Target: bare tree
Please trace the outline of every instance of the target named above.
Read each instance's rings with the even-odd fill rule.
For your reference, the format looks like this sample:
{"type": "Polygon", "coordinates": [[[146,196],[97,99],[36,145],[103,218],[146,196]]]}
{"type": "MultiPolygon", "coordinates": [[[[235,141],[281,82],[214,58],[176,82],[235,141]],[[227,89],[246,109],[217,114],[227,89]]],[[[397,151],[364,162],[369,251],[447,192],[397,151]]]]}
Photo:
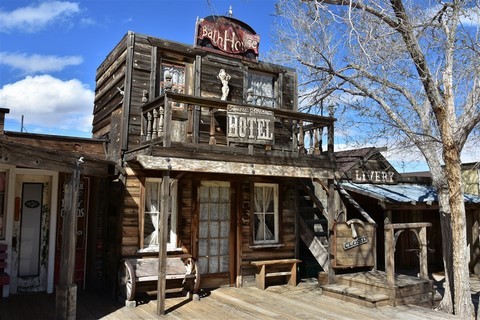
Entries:
{"type": "Polygon", "coordinates": [[[465,211],[461,178],[461,153],[466,143],[476,139],[479,143],[480,119],[480,0],[463,1],[421,0],[279,0],[277,4],[276,47],[273,54],[274,58],[289,62],[300,70],[304,105],[311,113],[319,110],[314,106],[336,103],[347,108],[337,107],[336,116],[347,124],[349,128],[362,127],[354,136],[370,143],[378,141],[406,149],[413,146],[419,150],[429,166],[439,198],[447,288],[440,309],[470,319],[474,314],[470,293],[467,244],[465,211]]]}

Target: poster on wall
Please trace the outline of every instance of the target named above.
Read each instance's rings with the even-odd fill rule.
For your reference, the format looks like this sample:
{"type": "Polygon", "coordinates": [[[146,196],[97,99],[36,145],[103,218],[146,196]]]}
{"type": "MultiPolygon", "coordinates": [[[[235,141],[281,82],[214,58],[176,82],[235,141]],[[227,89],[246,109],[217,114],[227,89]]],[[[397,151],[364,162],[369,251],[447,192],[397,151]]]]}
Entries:
{"type": "MultiPolygon", "coordinates": [[[[88,177],[81,177],[80,181],[78,198],[77,215],[77,231],[76,250],[83,250],[85,245],[86,240],[88,208],[89,202],[89,185],[90,181],[88,177]]],[[[63,200],[64,202],[64,191],[62,187],[62,191],[60,200],[61,206],[59,218],[57,224],[57,250],[61,250],[62,236],[62,231],[64,211],[63,200]]],[[[64,176],[61,180],[61,186],[66,182],[64,176]]]]}

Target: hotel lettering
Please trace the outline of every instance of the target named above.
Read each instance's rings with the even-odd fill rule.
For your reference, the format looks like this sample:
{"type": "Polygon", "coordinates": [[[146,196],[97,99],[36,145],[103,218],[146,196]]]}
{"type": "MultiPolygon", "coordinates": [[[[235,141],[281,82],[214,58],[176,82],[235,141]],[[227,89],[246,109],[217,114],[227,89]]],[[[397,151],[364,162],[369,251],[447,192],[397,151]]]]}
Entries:
{"type": "Polygon", "coordinates": [[[274,117],[272,111],[265,110],[247,107],[242,107],[231,105],[229,105],[227,111],[227,137],[229,142],[238,142],[254,144],[273,144],[274,140],[274,117]]]}

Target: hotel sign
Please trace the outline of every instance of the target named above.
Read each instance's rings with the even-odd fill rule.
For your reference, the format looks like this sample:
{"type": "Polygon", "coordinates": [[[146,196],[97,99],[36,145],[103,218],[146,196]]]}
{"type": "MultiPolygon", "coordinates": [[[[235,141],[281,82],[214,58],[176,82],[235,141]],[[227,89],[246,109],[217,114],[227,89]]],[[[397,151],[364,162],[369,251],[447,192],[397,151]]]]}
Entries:
{"type": "Polygon", "coordinates": [[[228,142],[235,142],[251,144],[255,144],[274,145],[274,115],[273,111],[265,110],[253,107],[240,106],[234,105],[227,105],[227,136],[228,142]]]}
{"type": "Polygon", "coordinates": [[[260,38],[257,34],[250,32],[247,28],[242,26],[240,21],[232,18],[222,17],[214,17],[210,16],[198,22],[197,37],[197,43],[202,46],[206,46],[202,40],[208,39],[212,46],[217,49],[230,54],[243,54],[252,51],[257,57],[259,46],[260,38]]]}

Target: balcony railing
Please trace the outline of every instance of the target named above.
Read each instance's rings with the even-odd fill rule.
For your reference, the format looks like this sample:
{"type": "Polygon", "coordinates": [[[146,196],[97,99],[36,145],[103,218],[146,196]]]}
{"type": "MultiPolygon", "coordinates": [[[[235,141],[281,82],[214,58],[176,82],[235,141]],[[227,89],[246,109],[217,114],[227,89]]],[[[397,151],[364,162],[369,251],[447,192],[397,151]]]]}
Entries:
{"type": "Polygon", "coordinates": [[[253,155],[259,149],[308,155],[312,157],[324,157],[333,160],[334,130],[334,118],[315,115],[274,108],[243,104],[170,92],[163,95],[145,104],[142,108],[143,119],[142,124],[142,144],[151,144],[169,147],[176,142],[196,145],[201,144],[225,147],[225,152],[234,147],[237,153],[240,147],[247,154],[253,155]]]}

